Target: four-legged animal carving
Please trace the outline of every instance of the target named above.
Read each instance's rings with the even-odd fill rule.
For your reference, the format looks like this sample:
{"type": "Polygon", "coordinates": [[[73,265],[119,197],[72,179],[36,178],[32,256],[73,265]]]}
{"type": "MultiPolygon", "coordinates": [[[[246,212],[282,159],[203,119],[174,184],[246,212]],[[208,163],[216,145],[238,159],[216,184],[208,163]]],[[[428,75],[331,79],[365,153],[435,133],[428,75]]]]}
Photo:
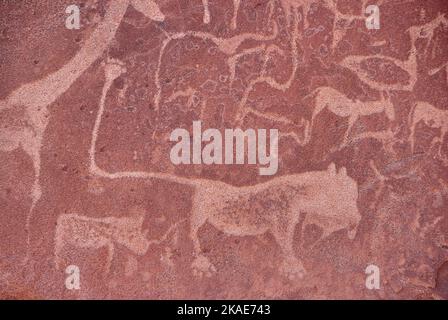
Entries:
{"type": "Polygon", "coordinates": [[[354,237],[360,218],[357,206],[358,191],[356,182],[347,175],[344,167],[337,174],[335,165],[331,164],[327,170],[302,173],[280,177],[267,182],[252,186],[236,187],[221,183],[202,181],[197,187],[193,201],[190,235],[194,245],[195,259],[192,266],[196,273],[209,275],[216,269],[202,253],[198,235],[198,229],[207,222],[229,235],[244,236],[254,236],[268,232],[272,234],[282,251],[284,258],[280,271],[291,278],[304,276],[305,271],[300,260],[296,258],[293,247],[293,238],[295,229],[301,214],[306,214],[306,222],[318,224],[323,230],[324,237],[338,230],[347,229],[350,239],[354,237]]]}
{"type": "Polygon", "coordinates": [[[357,100],[352,100],[348,98],[340,92],[330,87],[320,87],[315,90],[313,94],[316,93],[315,104],[315,109],[314,109],[311,121],[311,130],[312,130],[316,116],[326,108],[334,114],[340,117],[348,117],[348,127],[345,133],[343,143],[347,143],[349,134],[353,126],[361,116],[368,116],[384,112],[388,119],[392,122],[395,118],[395,114],[394,107],[389,98],[382,95],[382,99],[378,101],[368,101],[364,102],[357,100]]]}
{"type": "Polygon", "coordinates": [[[108,172],[98,167],[95,159],[96,142],[104,110],[107,93],[113,80],[125,71],[118,61],[112,61],[105,65],[106,80],[101,97],[99,109],[92,136],[92,142],[90,150],[90,174],[107,179],[140,178],[165,180],[193,187],[194,192],[190,223],[190,234],[194,247],[195,260],[192,265],[194,272],[199,275],[211,275],[215,268],[202,253],[197,231],[207,222],[229,235],[257,235],[269,232],[273,234],[284,255],[281,271],[289,276],[301,276],[305,273],[302,264],[295,256],[293,248],[293,235],[301,213],[307,213],[306,221],[317,224],[322,228],[324,237],[340,229],[348,228],[353,233],[360,219],[356,201],[358,193],[356,182],[348,176],[344,167],[337,174],[334,163],[330,165],[328,170],[290,175],[275,178],[268,182],[252,186],[236,187],[222,182],[204,179],[184,178],[167,173],[149,172],[108,172]]]}
{"type": "Polygon", "coordinates": [[[114,248],[116,244],[126,247],[133,253],[141,256],[145,254],[151,244],[158,244],[165,240],[169,233],[177,226],[179,222],[170,227],[160,240],[147,240],[147,230],[142,230],[144,215],[142,214],[119,218],[115,217],[96,218],[73,214],[63,214],[58,217],[55,238],[55,257],[56,267],[59,269],[61,265],[61,257],[64,248],[69,245],[79,248],[94,249],[107,248],[108,252],[106,264],[106,272],[110,271],[114,253],[114,248]]]}
{"type": "Polygon", "coordinates": [[[22,85],[7,96],[4,100],[0,101],[0,151],[10,152],[17,148],[21,147],[31,158],[33,165],[35,177],[31,192],[32,203],[26,220],[27,242],[27,253],[24,261],[24,265],[29,258],[30,236],[30,222],[33,211],[42,194],[40,183],[41,157],[41,150],[45,131],[49,122],[50,113],[48,107],[52,104],[72,86],[95,61],[99,59],[115,36],[129,5],[133,6],[149,18],[155,21],[164,21],[164,16],[154,0],[124,0],[122,1],[111,1],[104,17],[80,49],[66,64],[56,71],[38,80],[22,85]],[[12,125],[6,122],[7,128],[3,128],[3,119],[10,119],[10,114],[19,111],[18,120],[12,125]]]}

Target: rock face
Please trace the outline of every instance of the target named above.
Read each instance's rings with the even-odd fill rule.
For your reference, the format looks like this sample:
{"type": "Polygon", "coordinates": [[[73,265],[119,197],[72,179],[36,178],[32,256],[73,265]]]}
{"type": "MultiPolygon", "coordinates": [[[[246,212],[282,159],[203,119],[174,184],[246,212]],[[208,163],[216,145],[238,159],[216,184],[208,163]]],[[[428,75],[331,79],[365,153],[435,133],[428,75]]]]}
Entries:
{"type": "MultiPolygon", "coordinates": [[[[0,1],[0,42],[0,298],[17,299],[161,298],[288,299],[448,299],[448,5],[445,0],[381,1],[335,0],[223,1],[190,0],[56,1],[34,1],[0,1]],[[185,129],[193,134],[193,121],[201,121],[203,131],[224,133],[226,129],[278,130],[278,140],[264,143],[265,151],[278,142],[278,152],[270,155],[279,163],[275,175],[260,175],[260,154],[251,161],[206,164],[193,158],[193,164],[173,164],[169,156],[175,143],[169,138],[174,129],[185,129]],[[74,4],[80,8],[80,29],[66,28],[67,6],[74,4]],[[379,29],[368,28],[371,14],[378,14],[379,29]]],[[[205,148],[211,140],[191,141],[205,148]]],[[[250,135],[240,141],[250,143],[250,135]]]]}

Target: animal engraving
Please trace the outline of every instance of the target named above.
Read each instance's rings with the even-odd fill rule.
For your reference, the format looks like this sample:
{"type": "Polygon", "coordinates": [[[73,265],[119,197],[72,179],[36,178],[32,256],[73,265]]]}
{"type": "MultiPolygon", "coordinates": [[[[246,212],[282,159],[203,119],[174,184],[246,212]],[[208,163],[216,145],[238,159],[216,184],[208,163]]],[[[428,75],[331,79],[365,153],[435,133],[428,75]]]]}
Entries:
{"type": "Polygon", "coordinates": [[[121,62],[111,59],[105,66],[106,81],[103,88],[98,112],[93,131],[90,152],[90,173],[94,176],[110,179],[140,178],[145,179],[158,179],[190,186],[195,189],[190,220],[190,237],[193,243],[195,259],[192,264],[193,272],[199,276],[210,276],[216,269],[203,254],[198,236],[198,230],[207,222],[229,235],[245,236],[258,235],[269,232],[274,236],[284,255],[281,272],[289,277],[302,277],[305,272],[301,261],[295,257],[293,246],[293,235],[301,213],[306,214],[306,223],[319,225],[323,231],[323,237],[342,229],[349,229],[351,239],[355,235],[360,216],[357,207],[358,190],[356,182],[347,175],[344,167],[337,173],[333,163],[325,171],[308,172],[275,178],[267,182],[251,186],[236,187],[223,182],[204,179],[185,178],[168,173],[131,171],[109,173],[96,164],[96,144],[105,107],[105,101],[113,80],[127,71],[121,62]]]}
{"type": "Polygon", "coordinates": [[[164,16],[154,0],[125,0],[121,1],[111,1],[106,13],[96,28],[80,49],[66,64],[56,71],[38,80],[22,85],[7,96],[4,100],[0,101],[0,151],[10,152],[20,147],[25,151],[32,161],[35,176],[30,195],[32,202],[26,221],[27,241],[27,252],[23,265],[29,259],[30,235],[30,223],[33,211],[42,195],[40,183],[41,159],[41,150],[45,131],[50,119],[50,113],[48,107],[52,104],[72,86],[97,59],[99,59],[114,38],[129,5],[133,6],[148,18],[155,21],[164,21],[164,16]],[[16,115],[16,121],[11,125],[10,117],[16,115]]]}
{"type": "Polygon", "coordinates": [[[415,132],[417,124],[421,121],[427,126],[434,129],[440,129],[440,136],[434,141],[439,142],[438,155],[443,158],[442,154],[443,140],[445,136],[448,131],[448,111],[439,109],[428,103],[419,101],[414,106],[413,110],[410,114],[409,120],[411,133],[410,134],[411,151],[414,152],[415,144],[415,132]]]}
{"type": "Polygon", "coordinates": [[[69,245],[79,248],[94,249],[106,248],[108,252],[107,257],[105,270],[108,274],[110,270],[113,258],[115,245],[120,245],[125,247],[133,253],[140,256],[144,255],[151,244],[158,244],[165,240],[172,230],[177,226],[179,222],[170,227],[160,240],[148,240],[147,237],[148,230],[142,230],[144,218],[144,214],[139,214],[128,217],[123,217],[119,218],[115,217],[95,218],[73,214],[63,214],[58,217],[55,236],[55,259],[56,267],[59,269],[62,263],[61,258],[64,248],[69,245]]]}
{"type": "Polygon", "coordinates": [[[340,117],[348,118],[348,127],[344,136],[344,143],[347,143],[349,134],[353,126],[361,116],[368,116],[384,112],[388,119],[392,122],[395,118],[395,114],[394,107],[388,96],[385,98],[383,94],[381,100],[375,101],[366,101],[352,100],[340,92],[330,87],[320,87],[315,90],[313,94],[315,94],[315,109],[314,109],[311,121],[311,131],[316,117],[326,108],[334,114],[340,117]]]}
{"type": "Polygon", "coordinates": [[[216,269],[202,253],[197,231],[207,222],[228,235],[245,236],[251,236],[260,235],[267,232],[271,233],[280,247],[284,257],[280,271],[290,278],[303,277],[305,270],[300,260],[295,257],[293,246],[293,240],[295,228],[299,221],[300,214],[306,214],[305,223],[310,224],[315,223],[323,229],[323,238],[338,230],[347,229],[350,239],[354,238],[358,224],[361,218],[357,207],[358,190],[356,182],[347,175],[344,167],[337,174],[335,165],[331,164],[327,170],[303,173],[276,178],[268,182],[252,186],[238,187],[214,182],[198,184],[194,197],[190,227],[190,236],[193,242],[196,259],[193,263],[195,273],[209,275],[216,269]],[[215,201],[219,197],[220,201],[215,201]]]}
{"type": "Polygon", "coordinates": [[[436,18],[423,25],[414,25],[407,29],[410,38],[411,44],[408,57],[405,61],[381,54],[367,55],[369,56],[352,55],[345,57],[340,63],[340,65],[351,70],[357,75],[359,80],[368,85],[370,88],[382,91],[394,91],[398,90],[413,91],[418,77],[418,54],[417,43],[423,39],[428,39],[426,43],[426,48],[424,54],[426,55],[427,48],[431,41],[437,28],[441,25],[444,27],[448,25],[448,20],[444,14],[439,14],[436,18]],[[408,80],[404,83],[400,82],[392,84],[382,82],[373,78],[371,73],[364,67],[369,60],[373,61],[378,60],[382,61],[387,64],[394,65],[403,71],[408,72],[408,80]]]}

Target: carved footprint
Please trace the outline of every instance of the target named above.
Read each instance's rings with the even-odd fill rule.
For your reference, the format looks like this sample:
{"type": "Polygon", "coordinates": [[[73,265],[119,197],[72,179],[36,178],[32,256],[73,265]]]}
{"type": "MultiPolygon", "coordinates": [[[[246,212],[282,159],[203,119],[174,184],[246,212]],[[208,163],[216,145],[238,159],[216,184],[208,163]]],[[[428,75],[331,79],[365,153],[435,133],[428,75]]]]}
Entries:
{"type": "Polygon", "coordinates": [[[116,79],[122,75],[123,74],[127,72],[127,70],[124,63],[117,59],[110,58],[109,57],[104,65],[105,69],[105,70],[106,81],[112,81],[116,79]]]}

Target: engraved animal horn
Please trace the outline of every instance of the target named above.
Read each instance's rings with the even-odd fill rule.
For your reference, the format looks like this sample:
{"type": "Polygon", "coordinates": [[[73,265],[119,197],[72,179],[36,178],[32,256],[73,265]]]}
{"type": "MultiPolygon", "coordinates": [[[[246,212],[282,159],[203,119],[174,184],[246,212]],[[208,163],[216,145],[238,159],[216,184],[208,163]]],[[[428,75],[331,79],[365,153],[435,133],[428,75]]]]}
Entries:
{"type": "Polygon", "coordinates": [[[335,175],[336,175],[336,167],[334,163],[330,163],[330,164],[327,169],[328,173],[335,175]]]}

